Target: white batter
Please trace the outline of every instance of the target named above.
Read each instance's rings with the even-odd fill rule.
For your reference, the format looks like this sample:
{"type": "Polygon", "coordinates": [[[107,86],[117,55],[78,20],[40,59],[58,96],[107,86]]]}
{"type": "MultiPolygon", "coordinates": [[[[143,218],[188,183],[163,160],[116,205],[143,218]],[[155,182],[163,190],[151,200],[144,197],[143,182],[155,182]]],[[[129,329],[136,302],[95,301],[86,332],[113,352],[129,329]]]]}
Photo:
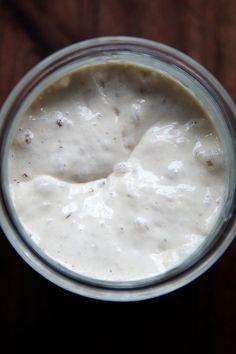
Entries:
{"type": "Polygon", "coordinates": [[[44,91],[25,114],[12,144],[9,161],[9,174],[12,197],[21,222],[34,241],[51,257],[68,268],[87,276],[106,280],[127,281],[160,274],[178,265],[194,252],[209,234],[222,208],[225,172],[223,148],[207,114],[189,91],[176,81],[163,74],[142,67],[121,63],[99,64],[83,69],[62,79],[44,91]]]}

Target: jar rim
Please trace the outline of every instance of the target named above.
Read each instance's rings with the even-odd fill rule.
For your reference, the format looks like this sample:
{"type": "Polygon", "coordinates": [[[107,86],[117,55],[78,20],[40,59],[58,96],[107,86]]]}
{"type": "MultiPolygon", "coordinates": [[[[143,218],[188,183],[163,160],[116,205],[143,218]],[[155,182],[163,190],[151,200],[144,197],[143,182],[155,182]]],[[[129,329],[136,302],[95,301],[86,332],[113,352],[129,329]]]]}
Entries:
{"type": "MultiPolygon", "coordinates": [[[[143,278],[144,283],[143,286],[132,287],[131,282],[124,282],[126,286],[103,286],[103,283],[98,280],[88,282],[79,275],[76,279],[70,276],[70,272],[61,271],[60,267],[56,269],[52,267],[50,262],[44,262],[44,258],[40,257],[40,252],[33,247],[29,247],[29,243],[18,237],[18,231],[15,226],[13,221],[9,215],[5,191],[7,187],[4,175],[3,162],[1,162],[1,195],[0,199],[2,206],[2,210],[0,210],[0,220],[5,234],[16,250],[27,263],[39,273],[54,283],[66,289],[79,294],[98,299],[117,301],[135,301],[159,296],[179,288],[195,279],[208,269],[222,255],[234,238],[236,230],[236,225],[231,218],[231,224],[229,232],[226,233],[226,228],[223,236],[211,250],[203,257],[188,267],[183,271],[174,272],[174,279],[171,271],[167,273],[171,274],[169,279],[165,277],[166,272],[162,276],[158,276],[159,281],[146,282],[143,278]]],[[[80,42],[69,46],[54,53],[39,63],[24,76],[9,95],[2,109],[0,123],[1,148],[1,154],[4,158],[4,144],[5,140],[4,133],[6,128],[10,123],[6,121],[6,117],[14,113],[12,109],[13,103],[18,104],[25,99],[26,95],[22,97],[22,93],[30,82],[32,86],[27,87],[29,90],[40,81],[42,74],[46,76],[52,70],[57,69],[59,65],[66,65],[69,61],[80,58],[77,55],[86,55],[95,51],[110,51],[119,48],[125,48],[131,51],[138,48],[147,53],[158,53],[165,57],[167,62],[177,65],[184,70],[188,68],[189,72],[193,72],[201,80],[205,79],[221,100],[221,104],[225,109],[225,114],[231,117],[230,120],[235,119],[236,111],[235,105],[226,91],[216,79],[202,66],[194,60],[178,50],[163,44],[145,39],[134,37],[116,36],[114,37],[100,37],[80,42]]],[[[236,202],[234,202],[235,208],[232,215],[236,215],[236,202]]],[[[236,201],[236,191],[234,197],[236,201]]],[[[236,151],[235,145],[234,152],[236,151]]]]}

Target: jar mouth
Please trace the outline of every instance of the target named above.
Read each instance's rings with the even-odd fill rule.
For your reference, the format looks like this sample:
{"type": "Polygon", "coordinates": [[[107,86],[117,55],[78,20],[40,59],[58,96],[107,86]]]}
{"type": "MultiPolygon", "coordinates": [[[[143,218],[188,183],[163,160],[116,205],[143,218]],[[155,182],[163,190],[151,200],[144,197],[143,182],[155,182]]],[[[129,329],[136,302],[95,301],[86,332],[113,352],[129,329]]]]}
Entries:
{"type": "Polygon", "coordinates": [[[101,37],[74,44],[53,54],[34,67],[15,87],[2,108],[0,124],[1,152],[1,203],[0,218],[3,231],[16,250],[29,265],[49,280],[62,287],[73,292],[93,298],[116,301],[134,301],[159,296],[174,290],[190,282],[207,270],[222,255],[234,238],[236,230],[235,220],[236,212],[236,170],[236,150],[235,107],[233,102],[227,93],[217,80],[205,69],[192,59],[177,50],[162,44],[144,39],[129,37],[101,37]],[[221,224],[217,225],[213,235],[196,252],[177,267],[158,276],[125,282],[94,279],[83,276],[59,264],[48,256],[28,237],[17,216],[9,193],[7,170],[8,152],[14,129],[20,115],[43,87],[62,75],[75,69],[80,65],[91,65],[99,60],[120,60],[129,61],[135,64],[154,65],[180,80],[192,90],[208,101],[221,117],[217,123],[220,130],[223,134],[229,159],[228,164],[230,168],[228,182],[230,186],[225,204],[224,212],[221,216],[221,224]]]}

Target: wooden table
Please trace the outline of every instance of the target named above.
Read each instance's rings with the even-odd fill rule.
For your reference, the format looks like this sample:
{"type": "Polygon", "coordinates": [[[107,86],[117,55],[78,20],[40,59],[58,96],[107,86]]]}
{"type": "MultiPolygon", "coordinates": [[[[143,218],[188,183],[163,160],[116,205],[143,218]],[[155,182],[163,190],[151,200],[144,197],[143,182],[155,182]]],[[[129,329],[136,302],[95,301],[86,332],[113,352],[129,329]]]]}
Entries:
{"type": "MultiPolygon", "coordinates": [[[[155,299],[138,303],[108,303],[83,298],[65,291],[48,282],[27,266],[16,253],[1,233],[0,238],[0,277],[1,281],[0,304],[0,349],[2,353],[44,353],[46,348],[50,348],[52,353],[72,353],[72,345],[77,353],[131,353],[139,350],[145,353],[152,351],[163,353],[219,353],[232,354],[236,352],[236,243],[232,244],[221,260],[209,271],[191,284],[171,294],[155,299]]],[[[126,35],[139,36],[159,41],[175,47],[190,55],[209,69],[222,83],[235,100],[236,96],[236,0],[230,0],[68,0],[1,0],[0,8],[0,105],[23,74],[35,64],[52,52],[66,45],[88,38],[105,35],[126,35]]]]}

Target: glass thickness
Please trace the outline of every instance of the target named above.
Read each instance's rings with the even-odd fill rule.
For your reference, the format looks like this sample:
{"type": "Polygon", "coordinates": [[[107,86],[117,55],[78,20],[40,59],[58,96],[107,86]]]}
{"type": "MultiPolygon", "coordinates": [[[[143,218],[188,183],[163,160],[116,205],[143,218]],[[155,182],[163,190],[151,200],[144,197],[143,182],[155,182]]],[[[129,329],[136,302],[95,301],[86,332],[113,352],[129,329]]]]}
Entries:
{"type": "Polygon", "coordinates": [[[40,274],[57,285],[75,293],[93,298],[114,301],[135,301],[159,296],[172,291],[190,282],[207,270],[223,253],[232,241],[236,232],[236,168],[236,142],[235,107],[233,102],[227,93],[217,80],[205,69],[189,57],[178,51],[162,44],[143,39],[130,37],[102,37],[78,43],[61,50],[52,55],[33,68],[18,84],[12,91],[1,110],[0,128],[1,168],[0,220],[3,231],[15,249],[26,262],[40,274]],[[52,82],[66,74],[81,67],[109,61],[120,61],[144,65],[151,68],[163,71],[172,76],[190,89],[199,99],[211,116],[216,118],[214,122],[225,148],[227,159],[228,177],[227,182],[228,186],[225,198],[224,209],[218,222],[208,239],[193,255],[176,268],[161,275],[136,281],[125,282],[103,281],[86,277],[69,270],[51,259],[29,238],[19,221],[14,209],[9,193],[7,170],[8,153],[14,130],[21,115],[44,88],[52,82]]]}

